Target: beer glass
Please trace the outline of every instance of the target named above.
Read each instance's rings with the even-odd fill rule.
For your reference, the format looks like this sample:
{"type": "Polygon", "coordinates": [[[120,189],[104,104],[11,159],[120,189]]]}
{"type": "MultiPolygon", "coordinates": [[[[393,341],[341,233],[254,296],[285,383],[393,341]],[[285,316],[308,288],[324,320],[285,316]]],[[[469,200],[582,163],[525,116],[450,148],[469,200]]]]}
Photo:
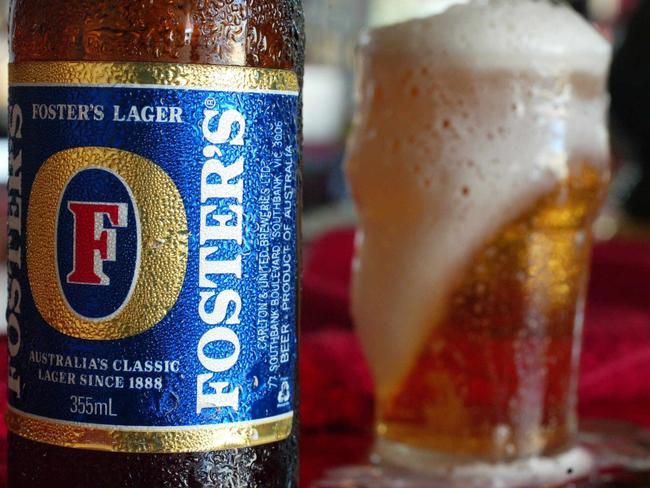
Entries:
{"type": "Polygon", "coordinates": [[[570,452],[577,435],[576,402],[577,370],[592,239],[591,227],[607,192],[609,174],[605,81],[610,54],[609,44],[570,8],[548,1],[496,0],[454,6],[442,14],[372,30],[361,45],[356,118],[349,144],[346,171],[360,219],[353,270],[352,313],[376,384],[378,453],[386,462],[417,469],[475,463],[508,463],[535,457],[552,457],[570,452]]]}

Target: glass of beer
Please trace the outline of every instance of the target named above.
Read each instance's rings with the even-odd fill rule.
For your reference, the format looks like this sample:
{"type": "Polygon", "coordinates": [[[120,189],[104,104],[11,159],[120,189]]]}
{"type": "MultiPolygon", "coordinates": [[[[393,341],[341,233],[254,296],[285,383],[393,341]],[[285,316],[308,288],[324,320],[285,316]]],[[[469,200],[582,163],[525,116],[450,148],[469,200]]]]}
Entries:
{"type": "Polygon", "coordinates": [[[606,110],[606,75],[610,57],[610,44],[570,8],[551,1],[517,0],[470,1],[434,16],[376,29],[365,36],[361,48],[356,117],[345,168],[360,220],[353,271],[352,312],[376,385],[378,454],[388,463],[415,469],[476,463],[510,463],[526,459],[560,456],[570,452],[576,440],[577,371],[592,241],[591,226],[606,196],[610,174],[606,110]]]}

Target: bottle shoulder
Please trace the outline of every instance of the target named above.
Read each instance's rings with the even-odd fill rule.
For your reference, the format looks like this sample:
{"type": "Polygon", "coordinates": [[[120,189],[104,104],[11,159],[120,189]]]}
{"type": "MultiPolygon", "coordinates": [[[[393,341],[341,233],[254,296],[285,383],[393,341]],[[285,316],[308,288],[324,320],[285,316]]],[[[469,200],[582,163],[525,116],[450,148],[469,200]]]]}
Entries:
{"type": "Polygon", "coordinates": [[[12,58],[15,62],[38,61],[119,61],[212,64],[300,70],[304,55],[304,40],[302,7],[300,0],[263,1],[259,0],[74,0],[13,0],[11,16],[11,42],[12,58]]]}

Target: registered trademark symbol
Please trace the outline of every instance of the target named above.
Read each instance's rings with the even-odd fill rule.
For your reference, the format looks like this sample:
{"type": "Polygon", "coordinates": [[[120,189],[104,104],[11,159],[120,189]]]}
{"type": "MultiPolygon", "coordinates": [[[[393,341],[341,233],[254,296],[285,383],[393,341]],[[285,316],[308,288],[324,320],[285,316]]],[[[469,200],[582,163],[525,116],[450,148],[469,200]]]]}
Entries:
{"type": "Polygon", "coordinates": [[[204,103],[205,103],[206,108],[211,109],[213,109],[216,105],[216,100],[214,97],[210,97],[206,99],[204,103]]]}

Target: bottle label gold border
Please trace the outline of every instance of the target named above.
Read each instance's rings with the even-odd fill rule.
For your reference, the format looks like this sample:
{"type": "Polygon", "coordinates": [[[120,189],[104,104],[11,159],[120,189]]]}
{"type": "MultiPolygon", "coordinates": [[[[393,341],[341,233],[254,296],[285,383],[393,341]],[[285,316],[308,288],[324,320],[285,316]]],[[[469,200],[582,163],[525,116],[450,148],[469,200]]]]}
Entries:
{"type": "Polygon", "coordinates": [[[30,440],[58,446],[103,451],[129,453],[164,453],[203,452],[255,446],[276,442],[286,439],[291,433],[293,421],[293,412],[271,418],[254,421],[225,424],[179,427],[140,427],[87,424],[52,420],[22,412],[10,406],[6,416],[6,422],[10,431],[30,440]]]}
{"type": "Polygon", "coordinates": [[[296,73],[286,70],[232,66],[188,64],[119,62],[29,62],[9,64],[9,83],[13,86],[90,86],[97,87],[108,86],[113,87],[130,86],[183,89],[194,89],[238,92],[276,92],[297,95],[299,88],[299,83],[296,73]]]}

